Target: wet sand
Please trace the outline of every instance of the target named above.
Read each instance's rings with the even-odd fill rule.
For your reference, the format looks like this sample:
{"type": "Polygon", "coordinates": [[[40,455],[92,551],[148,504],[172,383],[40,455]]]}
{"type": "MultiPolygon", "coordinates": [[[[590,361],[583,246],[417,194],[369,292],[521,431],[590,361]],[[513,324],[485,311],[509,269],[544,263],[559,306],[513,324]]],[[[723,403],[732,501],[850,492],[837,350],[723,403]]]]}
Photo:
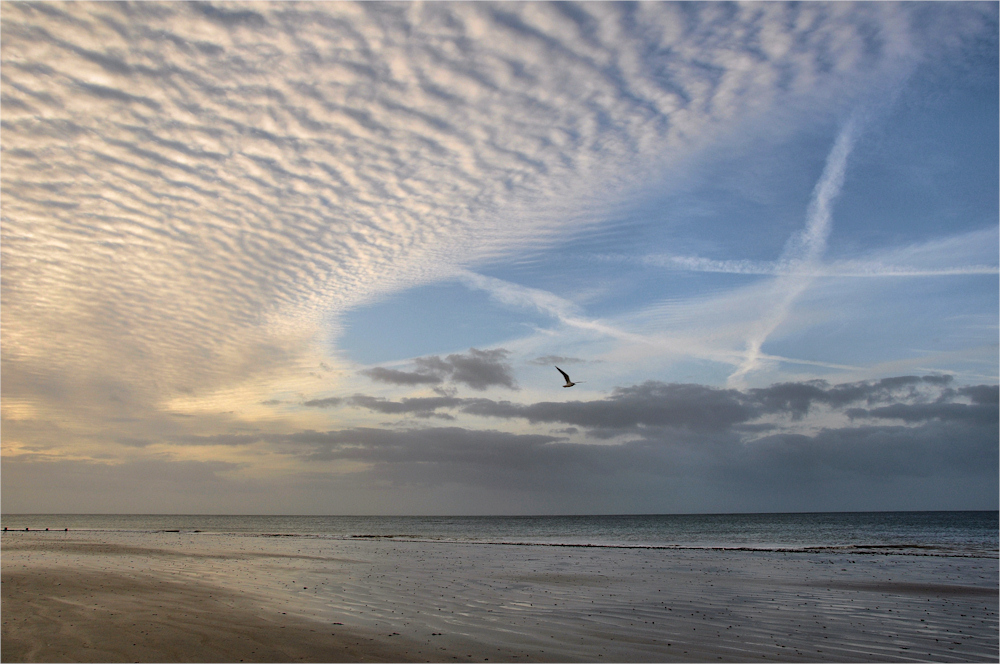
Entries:
{"type": "Polygon", "coordinates": [[[218,587],[191,581],[180,583],[153,576],[119,574],[48,568],[3,572],[3,608],[2,661],[80,662],[169,661],[216,662],[254,661],[261,662],[321,661],[340,662],[363,661],[405,661],[397,647],[368,636],[342,630],[339,634],[313,622],[259,609],[218,587]]]}
{"type": "Polygon", "coordinates": [[[2,661],[789,661],[996,661],[998,657],[998,570],[997,559],[767,552],[591,548],[233,536],[171,533],[4,533],[1,543],[2,661]]]}

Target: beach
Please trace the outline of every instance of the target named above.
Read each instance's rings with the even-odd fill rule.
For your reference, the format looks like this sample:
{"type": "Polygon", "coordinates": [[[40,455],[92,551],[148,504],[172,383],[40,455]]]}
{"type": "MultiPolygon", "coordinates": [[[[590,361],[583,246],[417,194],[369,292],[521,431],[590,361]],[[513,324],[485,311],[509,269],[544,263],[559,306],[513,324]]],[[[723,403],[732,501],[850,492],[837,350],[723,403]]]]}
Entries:
{"type": "Polygon", "coordinates": [[[998,657],[998,567],[996,558],[816,552],[557,546],[421,541],[379,537],[347,539],[182,533],[16,531],[2,534],[2,660],[7,661],[500,661],[995,661],[998,657]]]}

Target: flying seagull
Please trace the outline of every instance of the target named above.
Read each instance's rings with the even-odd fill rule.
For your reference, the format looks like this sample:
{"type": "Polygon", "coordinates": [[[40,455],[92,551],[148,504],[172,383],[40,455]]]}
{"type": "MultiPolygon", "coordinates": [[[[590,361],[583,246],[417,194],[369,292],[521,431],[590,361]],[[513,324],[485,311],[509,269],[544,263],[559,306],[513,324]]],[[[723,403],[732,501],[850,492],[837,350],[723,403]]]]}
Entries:
{"type": "MultiPolygon", "coordinates": [[[[566,382],[566,384],[562,386],[565,388],[571,387],[577,384],[577,383],[571,381],[567,373],[557,367],[557,366],[555,367],[564,378],[566,382]]],[[[585,381],[583,381],[577,381],[581,383],[585,381]]]]}

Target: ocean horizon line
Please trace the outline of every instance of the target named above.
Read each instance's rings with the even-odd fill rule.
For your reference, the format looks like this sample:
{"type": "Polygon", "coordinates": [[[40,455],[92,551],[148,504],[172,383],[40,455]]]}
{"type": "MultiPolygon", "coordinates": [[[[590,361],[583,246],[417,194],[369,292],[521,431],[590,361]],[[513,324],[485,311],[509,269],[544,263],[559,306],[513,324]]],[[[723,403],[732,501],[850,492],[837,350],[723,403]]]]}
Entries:
{"type": "Polygon", "coordinates": [[[1000,509],[952,509],[874,510],[814,510],[792,511],[704,512],[633,512],[611,513],[549,513],[527,514],[376,514],[354,513],[350,514],[324,513],[247,513],[195,512],[0,512],[0,517],[41,516],[172,516],[199,517],[304,517],[327,518],[560,518],[690,516],[706,517],[711,516],[753,516],[804,515],[893,514],[975,513],[983,513],[994,512],[1000,514],[1000,509]]]}

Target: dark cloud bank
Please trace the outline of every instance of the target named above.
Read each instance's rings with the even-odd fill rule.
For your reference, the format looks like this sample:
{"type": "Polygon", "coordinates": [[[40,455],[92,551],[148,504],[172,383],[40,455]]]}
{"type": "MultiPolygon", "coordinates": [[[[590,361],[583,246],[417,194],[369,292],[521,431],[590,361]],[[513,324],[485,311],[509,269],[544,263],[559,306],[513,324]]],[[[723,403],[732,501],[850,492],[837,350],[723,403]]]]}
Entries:
{"type": "Polygon", "coordinates": [[[998,386],[955,386],[949,377],[906,377],[837,385],[817,381],[783,384],[745,391],[652,381],[616,390],[605,398],[588,401],[523,403],[448,395],[392,400],[360,395],[316,400],[311,406],[364,409],[398,419],[394,424],[336,430],[173,437],[182,444],[256,446],[303,464],[296,473],[243,477],[237,465],[190,461],[146,460],[115,465],[25,456],[5,461],[3,491],[5,506],[16,512],[18,497],[33,487],[47,487],[34,511],[59,511],[71,503],[83,511],[143,511],[363,514],[627,513],[980,509],[998,509],[998,386]],[[485,426],[417,426],[424,417],[482,416],[485,426]],[[490,430],[490,423],[509,421],[538,425],[518,433],[490,430]],[[109,495],[130,496],[128,504],[109,504],[109,495]]]}
{"type": "Polygon", "coordinates": [[[629,433],[647,436],[667,430],[703,433],[760,431],[771,425],[754,423],[769,416],[782,417],[797,421],[821,408],[845,414],[852,420],[878,421],[898,420],[902,422],[953,421],[996,426],[998,417],[998,387],[986,385],[952,388],[950,376],[904,376],[831,386],[824,381],[779,384],[746,391],[716,388],[694,384],[671,384],[654,381],[614,390],[606,399],[587,401],[545,402],[526,404],[482,398],[461,398],[453,396],[406,398],[396,401],[363,395],[307,401],[305,406],[323,406],[345,404],[387,414],[429,415],[445,408],[478,416],[505,419],[523,419],[533,424],[565,424],[585,428],[591,437],[604,438],[629,433]]]}
{"type": "MultiPolygon", "coordinates": [[[[540,425],[538,433],[522,434],[457,427],[417,428],[365,428],[271,436],[267,440],[311,461],[345,460],[368,463],[367,478],[390,486],[433,487],[459,484],[485,491],[561,495],[569,505],[623,505],[622,509],[685,509],[697,511],[996,508],[998,460],[998,386],[954,387],[949,376],[907,376],[833,386],[823,381],[779,384],[745,391],[652,381],[616,390],[606,398],[590,401],[523,403],[451,396],[405,398],[397,401],[361,395],[343,398],[340,404],[389,415],[427,417],[462,413],[497,420],[521,420],[540,425]],[[803,433],[787,433],[827,413],[843,425],[802,428],[803,433]],[[584,432],[593,442],[569,442],[564,433],[584,432]],[[627,443],[609,443],[609,438],[625,435],[627,443]]],[[[212,443],[244,444],[254,436],[212,437],[212,443]]]]}

